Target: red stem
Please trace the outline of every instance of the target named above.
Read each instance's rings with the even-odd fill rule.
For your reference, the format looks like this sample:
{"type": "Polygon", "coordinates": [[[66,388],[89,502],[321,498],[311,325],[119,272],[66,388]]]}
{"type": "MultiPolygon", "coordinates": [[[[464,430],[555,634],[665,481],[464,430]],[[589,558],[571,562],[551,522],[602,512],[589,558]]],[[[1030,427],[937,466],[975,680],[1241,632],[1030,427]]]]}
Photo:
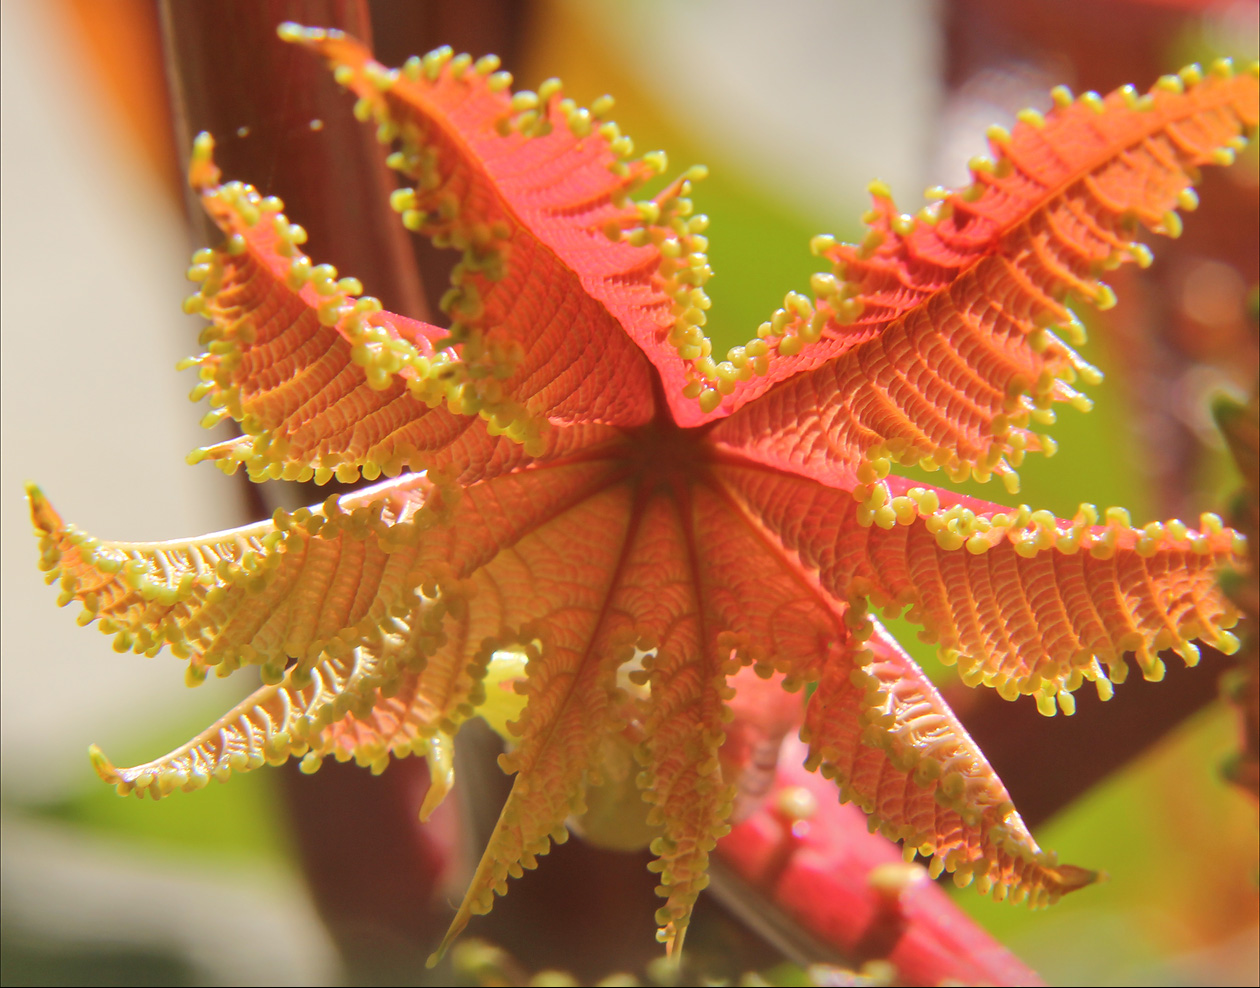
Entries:
{"type": "Polygon", "coordinates": [[[868,833],[866,816],[853,805],[839,803],[832,783],[804,769],[805,746],[794,738],[783,746],[774,787],[762,807],[717,844],[717,859],[766,901],[772,911],[832,948],[853,965],[883,960],[894,967],[898,982],[911,985],[950,982],[966,984],[1041,985],[1041,979],[961,911],[920,865],[905,864],[899,848],[878,834],[868,833]]]}

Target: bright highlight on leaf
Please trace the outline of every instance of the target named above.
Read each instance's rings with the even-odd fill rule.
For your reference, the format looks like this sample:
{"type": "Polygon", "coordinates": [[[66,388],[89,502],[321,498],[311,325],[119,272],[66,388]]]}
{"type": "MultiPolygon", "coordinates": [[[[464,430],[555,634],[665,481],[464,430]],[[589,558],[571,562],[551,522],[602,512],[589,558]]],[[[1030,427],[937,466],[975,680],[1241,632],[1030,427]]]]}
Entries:
{"type": "Polygon", "coordinates": [[[1089,407],[1073,385],[1101,378],[1070,349],[1083,338],[1068,301],[1114,302],[1098,274],[1125,261],[1151,262],[1139,229],[1176,236],[1200,166],[1227,163],[1257,120],[1257,70],[1187,68],[1143,96],[1054,93],[1055,108],[990,135],[994,158],[973,161],[974,184],[908,217],[877,184],[863,244],[813,243],[830,266],[720,361],[706,336],[706,222],[690,202],[694,168],[647,200],[633,194],[666,166],[661,153],[636,156],[602,100],[588,110],[565,98],[558,80],[515,95],[497,61],[438,50],[391,71],[342,33],[284,25],[280,36],[325,58],[410,184],[392,197],[405,227],[462,253],[443,303],[445,330],[389,313],[356,282],[301,252],[305,236],[276,199],[219,175],[208,134],[197,138],[189,179],[226,241],[193,257],[191,311],[207,318],[193,399],[209,398],[207,425],[231,417],[242,435],[193,454],[256,479],[388,480],[236,531],[169,543],[100,542],[65,524],[36,488],[28,492],[47,577],[124,651],[170,651],[187,662],[189,683],[255,664],[268,684],[182,747],[141,767],[116,768],[94,749],[96,769],[122,792],[160,796],[298,755],[309,772],[328,756],[383,770],[392,756],[424,755],[433,776],[426,817],[454,783],[452,745],[463,721],[482,713],[510,742],[501,764],[516,780],[444,947],[599,800],[583,825],[593,839],[624,843],[634,826],[610,823],[602,786],[621,786],[632,751],[662,898],[659,939],[679,950],[716,841],[728,830],[737,782],[721,753],[741,668],[813,695],[798,708],[810,760],[887,835],[986,893],[1044,904],[1095,879],[1038,847],[988,763],[933,687],[869,612],[905,609],[969,683],[1036,697],[1042,713],[1073,712],[1072,693],[1088,679],[1106,699],[1134,660],[1147,679],[1161,678],[1165,648],[1194,664],[1197,638],[1231,652],[1236,612],[1215,586],[1219,564],[1241,565],[1245,543],[1215,517],[1134,527],[1124,511],[1084,505],[1070,521],[912,485],[890,474],[894,461],[943,468],[951,478],[1001,476],[1012,492],[1022,456],[1053,445],[1037,431],[1060,402],[1089,407]]]}

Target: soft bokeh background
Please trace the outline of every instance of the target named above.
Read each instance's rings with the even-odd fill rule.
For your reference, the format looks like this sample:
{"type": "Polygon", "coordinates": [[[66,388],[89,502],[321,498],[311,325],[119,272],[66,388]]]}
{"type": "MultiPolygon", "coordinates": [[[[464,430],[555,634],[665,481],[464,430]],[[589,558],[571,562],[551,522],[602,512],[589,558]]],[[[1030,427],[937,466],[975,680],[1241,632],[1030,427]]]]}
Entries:
{"type": "MultiPolygon", "coordinates": [[[[118,799],[93,776],[84,751],[94,741],[119,763],[146,760],[188,738],[247,689],[234,681],[185,690],[177,663],[111,653],[107,638],[78,628],[38,577],[20,483],[37,479],[68,518],[94,534],[138,541],[201,533],[246,521],[240,484],[207,466],[185,467],[184,453],[207,440],[174,361],[195,349],[196,322],[178,311],[190,243],[182,212],[90,58],[72,2],[2,0],[3,88],[2,424],[3,614],[1,801],[4,983],[336,984],[346,975],[309,900],[268,771],[157,804],[118,799]]],[[[712,167],[696,201],[712,218],[714,334],[737,343],[817,267],[806,243],[818,231],[855,237],[869,179],[884,178],[909,212],[927,184],[963,182],[962,162],[984,149],[982,131],[1073,76],[1089,22],[1046,29],[1043,44],[1076,38],[1047,57],[1002,59],[1022,25],[992,21],[983,2],[792,3],[544,0],[527,6],[523,86],[557,74],[581,103],[607,91],[618,97],[617,119],[641,149],[665,146],[676,169],[698,160],[712,167]]],[[[1254,984],[1257,960],[1255,806],[1218,780],[1217,765],[1235,746],[1232,713],[1213,704],[1037,832],[1064,860],[1109,871],[1113,879],[1039,915],[962,893],[959,901],[1047,978],[1057,984],[1254,984]]],[[[1165,274],[1181,294],[1146,306],[1179,305],[1224,340],[1195,352],[1176,394],[1151,395],[1145,364],[1169,361],[1173,346],[1133,359],[1143,311],[1122,292],[1113,335],[1100,325],[1086,355],[1110,374],[1089,417],[1066,411],[1054,432],[1062,453],[1024,468],[1024,499],[1070,516],[1079,500],[1128,505],[1139,519],[1209,507],[1234,480],[1219,456],[1201,454],[1197,440],[1214,441],[1198,409],[1212,387],[1245,388],[1254,374],[1254,341],[1229,352],[1232,338],[1192,289],[1207,280],[1212,300],[1240,290],[1228,272],[1179,259],[1165,274]],[[1143,408],[1174,405],[1196,445],[1178,442],[1143,408]]],[[[1135,84],[1217,49],[1254,57],[1256,3],[1150,4],[1094,4],[1159,21],[1166,61],[1135,84]],[[1205,6],[1207,18],[1184,15],[1181,6],[1205,6]]],[[[1235,181],[1254,204],[1255,155],[1235,168],[1235,181]]],[[[1241,216],[1242,238],[1255,241],[1255,216],[1241,216]]],[[[1236,278],[1244,291],[1256,274],[1245,265],[1236,278]]],[[[1064,3],[1062,19],[1092,17],[1064,3]]],[[[1131,50],[1098,56],[1139,61],[1131,50]]]]}

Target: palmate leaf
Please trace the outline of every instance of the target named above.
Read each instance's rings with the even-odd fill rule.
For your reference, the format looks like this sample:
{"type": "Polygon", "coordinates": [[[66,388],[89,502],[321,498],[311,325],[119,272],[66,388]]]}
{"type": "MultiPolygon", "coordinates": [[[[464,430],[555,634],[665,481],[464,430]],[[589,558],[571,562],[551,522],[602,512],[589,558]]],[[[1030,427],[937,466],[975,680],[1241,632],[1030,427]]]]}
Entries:
{"type": "Polygon", "coordinates": [[[1045,443],[1029,427],[1055,400],[1077,400],[1066,379],[1086,367],[1046,326],[1071,326],[1067,294],[1106,299],[1097,270],[1146,251],[1132,242],[1135,223],[1170,231],[1197,165],[1224,160],[1256,117],[1256,73],[1186,71],[1147,97],[1065,100],[1045,117],[1027,116],[970,188],[918,221],[896,216],[881,189],[864,246],[816,245],[844,272],[815,278],[816,302],[793,294],[753,340],[718,363],[705,336],[705,219],[691,215],[691,172],[643,203],[629,197],[664,161],[635,157],[601,102],[590,112],[563,98],[557,81],[514,96],[496,62],[438,51],[390,71],[344,34],[285,25],[280,34],[326,57],[415,186],[394,196],[405,225],[463,253],[444,304],[452,325],[443,330],[396,316],[299,252],[303,236],[261,192],[221,180],[200,138],[190,177],[228,242],[193,259],[201,289],[188,307],[210,319],[199,390],[245,434],[198,454],[264,478],[397,478],[237,531],[161,545],[98,542],[64,524],[36,489],[29,494],[47,571],[125,650],[171,650],[189,661],[190,681],[256,663],[268,684],[187,745],[149,764],[120,770],[96,754],[99,772],[123,791],[160,794],[299,754],[308,772],[330,755],[382,770],[393,755],[423,754],[433,770],[426,816],[452,785],[451,748],[461,723],[481,712],[510,742],[501,764],[516,779],[446,943],[580,819],[593,839],[624,844],[627,832],[647,835],[661,880],[660,938],[676,952],[732,811],[740,758],[724,748],[728,718],[753,700],[747,672],[814,695],[792,712],[810,739],[810,759],[886,831],[965,883],[1042,904],[1093,879],[1038,848],[985,759],[925,678],[868,615],[868,606],[909,611],[969,682],[1036,696],[1043,713],[1072,710],[1071,692],[1090,679],[1106,697],[1132,651],[1147,678],[1159,678],[1164,647],[1194,662],[1193,637],[1232,650],[1234,612],[1214,586],[1215,566],[1241,562],[1243,540],[1209,515],[1198,533],[1177,522],[1134,528],[1122,512],[1083,508],[1071,522],[918,487],[887,475],[891,458],[1008,477],[1021,452],[1045,443]],[[638,828],[614,821],[623,752],[633,750],[647,822],[638,828]],[[601,814],[582,815],[597,792],[601,814]]]}

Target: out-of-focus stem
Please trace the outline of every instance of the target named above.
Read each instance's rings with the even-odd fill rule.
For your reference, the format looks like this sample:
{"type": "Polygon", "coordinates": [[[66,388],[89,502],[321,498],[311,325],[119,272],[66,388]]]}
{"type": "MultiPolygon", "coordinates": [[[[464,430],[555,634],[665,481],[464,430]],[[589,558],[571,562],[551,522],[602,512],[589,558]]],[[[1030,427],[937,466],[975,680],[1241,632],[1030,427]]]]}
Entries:
{"type": "MultiPolygon", "coordinates": [[[[370,42],[371,26],[366,0],[219,0],[213,3],[184,3],[165,0],[162,11],[177,142],[187,156],[193,135],[205,129],[216,136],[216,159],[227,179],[241,179],[283,199],[290,219],[303,225],[311,237],[305,249],[317,263],[333,263],[342,273],[359,278],[368,294],[379,296],[390,310],[423,319],[428,312],[406,233],[388,207],[388,195],[395,185],[370,125],[358,122],[351,113],[353,98],[339,89],[322,63],[276,37],[276,25],[288,19],[341,28],[370,42]]],[[[206,230],[199,206],[190,206],[189,213],[206,230]]]]}
{"type": "Polygon", "coordinates": [[[875,966],[871,974],[893,973],[898,984],[943,984],[1041,985],[1035,974],[964,914],[919,864],[906,864],[898,847],[881,836],[868,832],[865,814],[852,805],[838,803],[832,783],[804,769],[805,745],[793,738],[784,745],[773,788],[764,805],[717,844],[717,885],[728,884],[732,875],[741,881],[745,905],[767,925],[799,930],[833,949],[847,964],[875,966]]]}

